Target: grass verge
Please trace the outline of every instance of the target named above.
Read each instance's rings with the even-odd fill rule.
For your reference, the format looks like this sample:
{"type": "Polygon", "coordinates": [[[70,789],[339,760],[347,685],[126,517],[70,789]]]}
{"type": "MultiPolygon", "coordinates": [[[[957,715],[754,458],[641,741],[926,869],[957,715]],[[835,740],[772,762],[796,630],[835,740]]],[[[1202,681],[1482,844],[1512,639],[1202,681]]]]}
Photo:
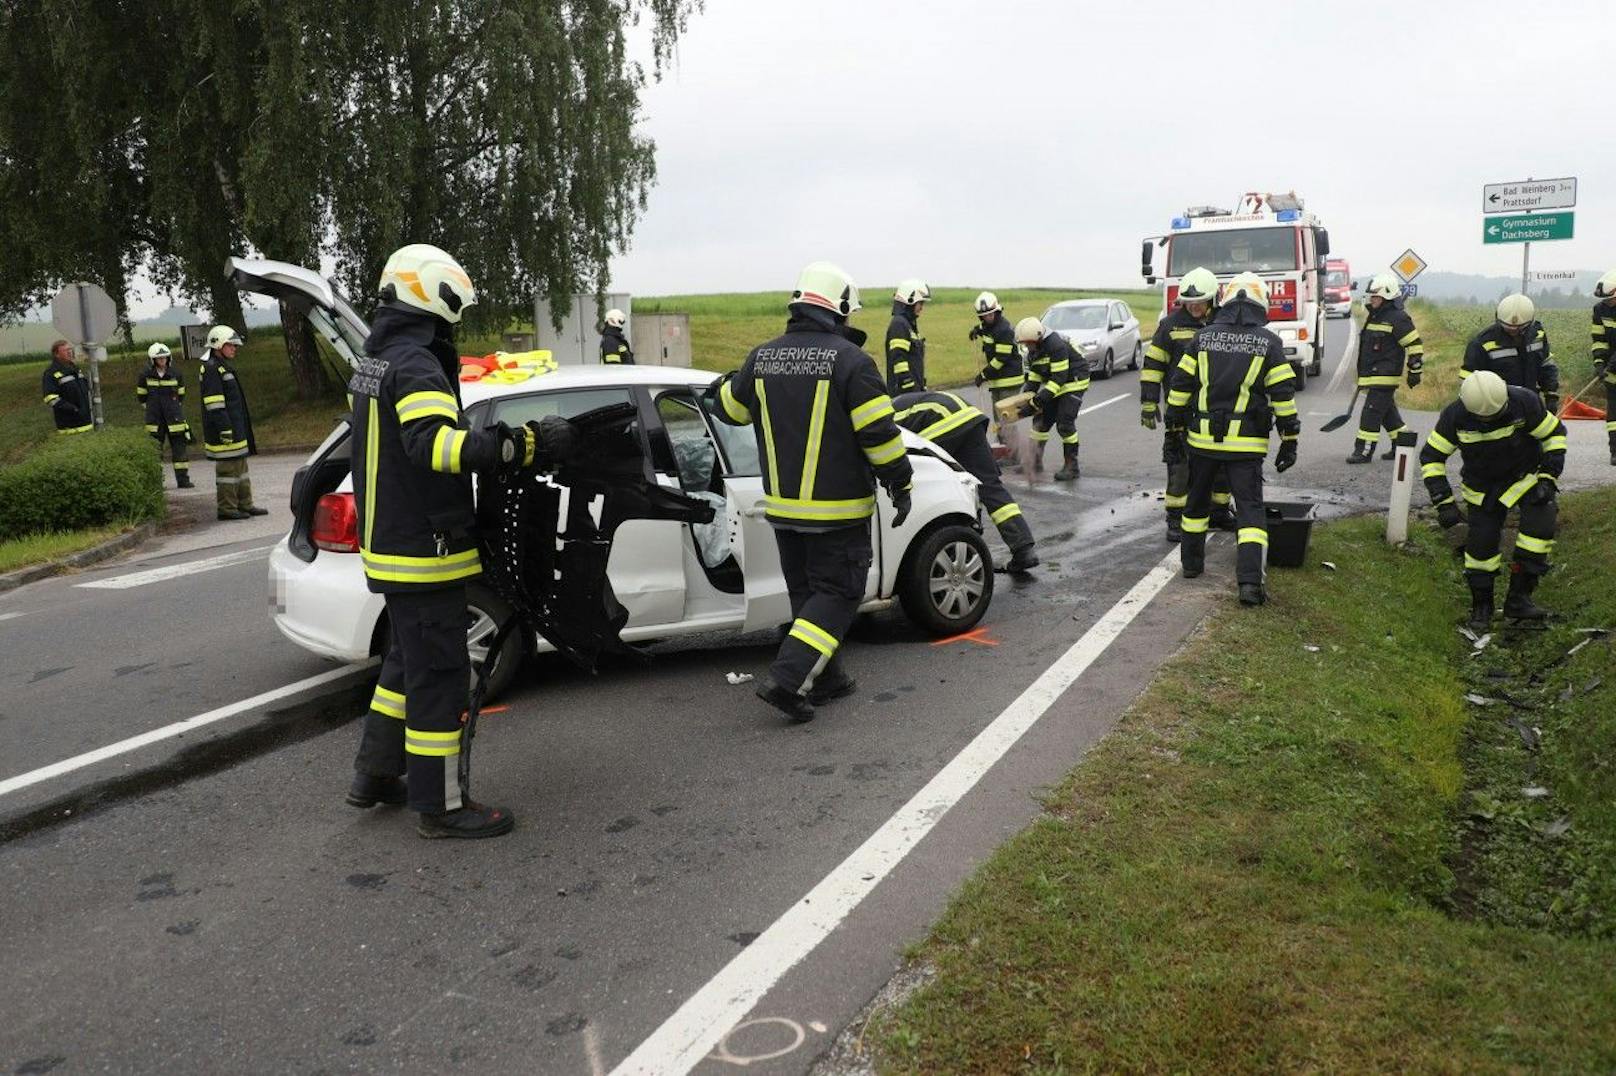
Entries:
{"type": "Polygon", "coordinates": [[[1251,1071],[1610,1071],[1616,1064],[1616,879],[1616,681],[1608,638],[1564,658],[1588,625],[1616,627],[1616,592],[1598,574],[1616,528],[1616,492],[1567,496],[1559,563],[1539,595],[1568,616],[1544,633],[1503,632],[1476,658],[1455,628],[1465,589],[1445,540],[1424,526],[1404,551],[1385,548],[1375,519],[1345,521],[1316,533],[1313,561],[1334,559],[1345,571],[1275,573],[1272,602],[1259,611],[1221,610],[1048,801],[1047,814],[997,853],[965,886],[914,957],[935,966],[938,977],[871,1030],[884,1072],[1251,1071]],[[1541,731],[1534,751],[1515,729],[1522,717],[1541,731]]]}
{"type": "Polygon", "coordinates": [[[59,559],[95,546],[131,529],[135,524],[120,523],[74,531],[56,531],[30,535],[0,542],[0,574],[59,559]]]}
{"type": "MultiPolygon", "coordinates": [[[[1465,347],[1471,337],[1492,323],[1494,316],[1491,306],[1440,306],[1416,299],[1408,308],[1425,345],[1426,357],[1422,384],[1414,390],[1400,389],[1399,403],[1418,410],[1438,410],[1456,397],[1465,347]]],[[[1553,355],[1560,369],[1563,395],[1575,392],[1593,377],[1589,331],[1589,311],[1585,309],[1539,310],[1538,315],[1547,330],[1553,355]]],[[[1590,401],[1598,405],[1603,401],[1596,387],[1590,401]]]]}

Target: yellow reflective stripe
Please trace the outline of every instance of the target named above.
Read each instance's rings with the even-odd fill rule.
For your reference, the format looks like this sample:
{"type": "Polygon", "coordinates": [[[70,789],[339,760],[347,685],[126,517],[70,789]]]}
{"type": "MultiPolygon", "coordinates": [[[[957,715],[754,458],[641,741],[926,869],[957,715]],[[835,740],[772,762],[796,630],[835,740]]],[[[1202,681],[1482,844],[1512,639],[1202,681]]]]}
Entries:
{"type": "Polygon", "coordinates": [[[817,383],[813,402],[799,496],[802,500],[812,500],[821,450],[830,383],[822,380],[817,383]]]}
{"type": "Polygon", "coordinates": [[[1542,448],[1544,452],[1564,451],[1567,449],[1567,440],[1565,435],[1558,435],[1544,439],[1542,443],[1542,448]]]}
{"type": "Polygon", "coordinates": [[[838,646],[836,639],[817,625],[799,617],[793,623],[789,633],[791,637],[803,642],[827,657],[833,656],[838,646]]]}
{"type": "Polygon", "coordinates": [[[460,566],[479,563],[479,554],[476,547],[442,556],[422,556],[399,554],[392,554],[364,551],[363,558],[366,562],[389,567],[431,567],[460,566]]]}
{"type": "Polygon", "coordinates": [[[1009,519],[1023,514],[1018,505],[1012,502],[993,511],[990,515],[991,521],[996,525],[1002,524],[1009,519]]]}
{"type": "Polygon", "coordinates": [[[1298,413],[1296,404],[1294,400],[1285,400],[1281,401],[1274,401],[1272,405],[1273,412],[1276,416],[1283,417],[1295,416],[1298,413]]]}
{"type": "Polygon", "coordinates": [[[1499,498],[1500,504],[1512,508],[1520,498],[1538,483],[1538,475],[1534,473],[1519,480],[1508,488],[1499,498]]]}
{"type": "Polygon", "coordinates": [[[454,423],[458,418],[458,409],[452,395],[439,391],[420,391],[405,395],[396,405],[396,411],[401,424],[432,416],[441,416],[454,423]]]}
{"type": "Polygon", "coordinates": [[[896,337],[888,341],[888,348],[908,351],[912,349],[912,345],[910,340],[902,337],[896,337]]]}
{"type": "Polygon", "coordinates": [[[377,554],[361,549],[363,566],[368,577],[380,581],[422,584],[448,582],[477,575],[481,572],[480,559],[476,549],[442,557],[411,557],[377,554]]]}
{"type": "Polygon", "coordinates": [[[982,412],[970,405],[963,405],[959,410],[930,425],[920,432],[922,436],[933,440],[969,423],[982,416],[982,412]]]}
{"type": "Polygon", "coordinates": [[[58,434],[80,434],[93,431],[93,424],[87,424],[77,427],[57,429],[58,434]]]}
{"type": "Polygon", "coordinates": [[[1001,354],[1012,354],[1014,351],[1014,344],[994,344],[994,351],[1001,354]]]}
{"type": "Polygon", "coordinates": [[[1516,431],[1515,426],[1506,426],[1498,429],[1483,431],[1479,431],[1463,429],[1458,430],[1458,436],[1461,443],[1474,443],[1487,442],[1506,439],[1514,435],[1516,431]]]}
{"type": "Polygon", "coordinates": [[[379,449],[379,411],[377,398],[370,397],[367,417],[366,458],[365,532],[362,547],[368,549],[372,544],[372,537],[376,515],[376,502],[378,483],[379,449]]]}
{"type": "Polygon", "coordinates": [[[1199,387],[1198,403],[1200,412],[1204,413],[1209,410],[1209,397],[1210,377],[1208,353],[1204,350],[1197,353],[1192,362],[1191,372],[1195,374],[1199,387]]]}
{"type": "Polygon", "coordinates": [[[1193,328],[1182,328],[1180,329],[1170,329],[1169,334],[1170,338],[1176,340],[1185,340],[1193,338],[1198,330],[1193,328]]]}
{"type": "Polygon", "coordinates": [[[1141,383],[1152,383],[1159,384],[1164,381],[1164,370],[1147,367],[1140,371],[1139,379],[1141,383]]]}
{"type": "Polygon", "coordinates": [[[808,501],[764,495],[763,504],[768,515],[782,519],[818,522],[856,520],[866,518],[874,512],[875,500],[873,496],[849,500],[832,500],[808,501]]]}
{"type": "Polygon", "coordinates": [[[442,732],[413,729],[405,729],[405,747],[407,753],[419,756],[447,757],[460,754],[460,730],[442,732]]]}
{"type": "Polygon", "coordinates": [[[1447,468],[1445,462],[1432,462],[1422,465],[1421,472],[1422,478],[1445,477],[1447,468]]]}
{"type": "Polygon", "coordinates": [[[1145,355],[1145,359],[1155,359],[1165,363],[1170,358],[1170,354],[1153,342],[1146,350],[1145,355]]]}
{"type": "Polygon", "coordinates": [[[44,396],[44,402],[47,404],[53,405],[62,398],[59,394],[49,394],[44,396]]]}
{"type": "MultiPolygon", "coordinates": [[[[1242,381],[1235,408],[1234,413],[1241,416],[1245,415],[1248,409],[1252,389],[1261,373],[1262,367],[1266,356],[1258,355],[1251,358],[1248,369],[1242,381]]],[[[1289,370],[1288,364],[1284,369],[1289,370]]],[[[1276,368],[1275,373],[1281,368],[1276,368]]]]}
{"type": "Polygon", "coordinates": [[[1091,384],[1090,378],[1086,377],[1079,381],[1072,381],[1061,387],[1057,391],[1057,395],[1065,394],[1086,392],[1089,388],[1091,384]]]}
{"type": "Polygon", "coordinates": [[[1064,359],[1058,361],[1052,362],[1047,366],[1051,373],[1070,370],[1070,360],[1064,359]]]}
{"type": "Polygon", "coordinates": [[[374,694],[369,708],[386,716],[402,719],[406,717],[404,695],[378,687],[374,694]]]}
{"type": "Polygon", "coordinates": [[[1268,534],[1265,528],[1257,527],[1243,527],[1238,530],[1237,539],[1237,544],[1254,543],[1268,546],[1268,534]]]}
{"type": "Polygon", "coordinates": [[[1445,456],[1450,455],[1456,450],[1456,445],[1439,432],[1433,430],[1427,437],[1427,446],[1436,450],[1445,456]]]}
{"type": "Polygon", "coordinates": [[[1364,331],[1390,333],[1394,330],[1390,324],[1373,322],[1366,322],[1363,327],[1364,331]]]}
{"type": "Polygon", "coordinates": [[[1523,533],[1517,535],[1516,549],[1546,555],[1551,552],[1554,544],[1553,539],[1542,539],[1530,536],[1523,533]]]}
{"type": "Polygon", "coordinates": [[[431,451],[431,469],[440,473],[459,474],[462,469],[462,451],[468,436],[468,432],[449,426],[442,426],[435,433],[431,451]]]}
{"type": "Polygon", "coordinates": [[[751,420],[750,412],[737,400],[733,393],[731,382],[726,380],[720,390],[720,400],[727,415],[738,424],[750,424],[751,420]]]}
{"type": "Polygon", "coordinates": [[[1479,505],[1483,503],[1485,499],[1485,495],[1461,483],[1460,491],[1463,498],[1468,504],[1475,505],[1479,505]]]}
{"type": "Polygon", "coordinates": [[[875,447],[864,446],[863,451],[870,463],[874,466],[879,467],[892,462],[906,454],[901,434],[875,447]]]}
{"type": "Polygon", "coordinates": [[[1181,520],[1181,530],[1187,534],[1207,533],[1209,527],[1210,517],[1192,517],[1184,516],[1181,520]]]}
{"type": "Polygon", "coordinates": [[[910,369],[909,363],[905,361],[900,361],[893,364],[892,369],[894,373],[907,373],[910,369]]]}
{"type": "Polygon", "coordinates": [[[1502,561],[1501,555],[1497,555],[1484,559],[1474,557],[1467,552],[1465,556],[1465,570],[1496,572],[1501,569],[1502,561]]]}
{"type": "Polygon", "coordinates": [[[1359,387],[1393,387],[1399,385],[1403,378],[1399,375],[1363,375],[1356,380],[1359,387]]]}
{"type": "Polygon", "coordinates": [[[1552,434],[1559,424],[1559,418],[1554,414],[1549,412],[1531,432],[1531,436],[1541,440],[1552,434]]]}
{"type": "Polygon", "coordinates": [[[1402,337],[1397,340],[1398,344],[1406,348],[1414,343],[1419,341],[1419,334],[1417,329],[1413,329],[1402,337]]]}
{"type": "Polygon", "coordinates": [[[766,385],[759,379],[755,384],[762,421],[765,443],[765,453],[768,457],[769,475],[768,489],[772,491],[780,491],[780,484],[776,454],[767,402],[766,385]]]}
{"type": "Polygon", "coordinates": [[[874,422],[894,414],[891,396],[882,394],[856,407],[849,413],[855,432],[860,431],[874,422]]]}
{"type": "Polygon", "coordinates": [[[1188,391],[1175,389],[1168,392],[1168,405],[1171,407],[1182,407],[1188,404],[1190,399],[1190,394],[1188,391]]]}

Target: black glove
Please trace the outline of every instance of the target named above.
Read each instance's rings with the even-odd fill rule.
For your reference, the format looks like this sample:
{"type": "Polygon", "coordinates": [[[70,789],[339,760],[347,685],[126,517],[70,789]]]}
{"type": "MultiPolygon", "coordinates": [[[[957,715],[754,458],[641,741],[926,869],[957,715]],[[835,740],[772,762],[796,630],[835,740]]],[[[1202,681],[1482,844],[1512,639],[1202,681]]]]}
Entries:
{"type": "Polygon", "coordinates": [[[514,472],[532,468],[536,457],[537,437],[533,430],[527,426],[512,427],[500,421],[495,427],[499,442],[496,469],[501,472],[514,472]]]}
{"type": "Polygon", "coordinates": [[[1553,480],[1547,477],[1540,477],[1537,483],[1523,498],[1523,503],[1534,506],[1548,504],[1557,497],[1557,486],[1553,480]]]}
{"type": "Polygon", "coordinates": [[[1604,357],[1594,359],[1593,364],[1593,369],[1596,376],[1601,377],[1606,373],[1608,360],[1604,357]]]}
{"type": "Polygon", "coordinates": [[[1156,430],[1158,423],[1158,412],[1157,405],[1153,403],[1146,403],[1141,405],[1140,424],[1148,430],[1156,430]]]}
{"type": "Polygon", "coordinates": [[[1417,370],[1412,370],[1407,373],[1407,386],[1411,389],[1418,387],[1422,380],[1422,372],[1417,370]]]}
{"type": "Polygon", "coordinates": [[[1276,455],[1275,462],[1276,471],[1283,472],[1294,466],[1297,460],[1298,448],[1298,442],[1294,439],[1283,440],[1276,455]]]}
{"type": "Polygon", "coordinates": [[[537,442],[536,465],[548,469],[554,469],[571,461],[577,456],[583,441],[575,426],[569,421],[553,414],[527,423],[526,427],[537,442]]]}
{"type": "Polygon", "coordinates": [[[983,328],[980,324],[969,329],[968,339],[974,341],[983,335],[983,328]]]}
{"type": "Polygon", "coordinates": [[[891,525],[895,528],[901,526],[907,518],[912,508],[912,500],[910,488],[895,489],[889,487],[887,491],[892,502],[894,510],[891,525]]]}
{"type": "Polygon", "coordinates": [[[981,387],[985,380],[985,376],[979,371],[973,378],[973,385],[977,387],[981,387]]]}
{"type": "Polygon", "coordinates": [[[1560,408],[1560,395],[1556,392],[1548,392],[1543,395],[1544,406],[1550,415],[1557,415],[1560,408]]]}
{"type": "Polygon", "coordinates": [[[735,371],[728,371],[708,384],[702,391],[701,396],[707,403],[709,407],[718,400],[723,386],[732,380],[735,375],[735,371]]]}
{"type": "Polygon", "coordinates": [[[1439,524],[1444,530],[1449,529],[1463,522],[1464,518],[1455,501],[1450,500],[1437,507],[1437,516],[1439,524]]]}
{"type": "Polygon", "coordinates": [[[1184,436],[1181,432],[1169,431],[1163,440],[1162,457],[1162,462],[1171,467],[1181,464],[1187,459],[1187,451],[1184,436]]]}

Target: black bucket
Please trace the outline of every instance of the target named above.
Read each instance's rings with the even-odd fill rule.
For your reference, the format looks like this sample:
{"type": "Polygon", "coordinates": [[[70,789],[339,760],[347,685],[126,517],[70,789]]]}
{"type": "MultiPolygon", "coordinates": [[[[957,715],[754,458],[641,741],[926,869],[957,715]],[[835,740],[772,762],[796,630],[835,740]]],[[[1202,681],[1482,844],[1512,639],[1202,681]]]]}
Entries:
{"type": "Polygon", "coordinates": [[[1266,502],[1265,513],[1269,540],[1267,558],[1268,566],[1298,568],[1303,567],[1317,505],[1298,502],[1266,502]]]}

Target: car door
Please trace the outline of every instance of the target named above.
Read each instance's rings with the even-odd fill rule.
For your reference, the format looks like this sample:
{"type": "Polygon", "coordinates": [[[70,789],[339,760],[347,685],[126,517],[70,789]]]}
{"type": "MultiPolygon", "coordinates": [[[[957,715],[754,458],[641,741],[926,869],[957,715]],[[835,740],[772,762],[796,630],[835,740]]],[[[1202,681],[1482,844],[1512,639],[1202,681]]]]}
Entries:
{"type": "Polygon", "coordinates": [[[1132,313],[1131,309],[1125,302],[1118,302],[1116,306],[1117,312],[1123,326],[1122,335],[1118,351],[1119,362],[1130,361],[1140,343],[1139,323],[1132,313]]]}

